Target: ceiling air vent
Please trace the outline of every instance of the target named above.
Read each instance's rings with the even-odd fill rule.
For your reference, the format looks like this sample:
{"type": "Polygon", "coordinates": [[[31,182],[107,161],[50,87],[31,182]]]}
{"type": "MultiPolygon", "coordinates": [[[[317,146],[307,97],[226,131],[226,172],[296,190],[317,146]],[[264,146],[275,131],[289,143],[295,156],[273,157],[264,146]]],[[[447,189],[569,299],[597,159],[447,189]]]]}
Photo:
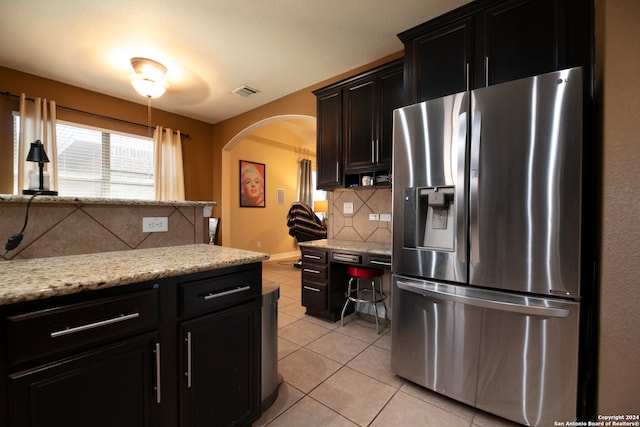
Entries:
{"type": "Polygon", "coordinates": [[[237,88],[232,91],[234,94],[239,95],[244,97],[248,97],[254,95],[259,92],[259,91],[248,86],[244,85],[237,88]]]}

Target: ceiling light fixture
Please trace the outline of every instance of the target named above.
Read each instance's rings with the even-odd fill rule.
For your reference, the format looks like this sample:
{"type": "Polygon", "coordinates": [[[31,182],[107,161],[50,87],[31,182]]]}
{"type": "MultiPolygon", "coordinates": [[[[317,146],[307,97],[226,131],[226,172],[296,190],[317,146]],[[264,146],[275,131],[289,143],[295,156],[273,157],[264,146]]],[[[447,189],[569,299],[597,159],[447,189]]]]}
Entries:
{"type": "Polygon", "coordinates": [[[164,78],[167,71],[166,67],[158,62],[147,58],[135,57],[130,60],[135,73],[131,75],[132,85],[139,94],[148,98],[156,98],[162,96],[166,90],[166,85],[164,78]]]}

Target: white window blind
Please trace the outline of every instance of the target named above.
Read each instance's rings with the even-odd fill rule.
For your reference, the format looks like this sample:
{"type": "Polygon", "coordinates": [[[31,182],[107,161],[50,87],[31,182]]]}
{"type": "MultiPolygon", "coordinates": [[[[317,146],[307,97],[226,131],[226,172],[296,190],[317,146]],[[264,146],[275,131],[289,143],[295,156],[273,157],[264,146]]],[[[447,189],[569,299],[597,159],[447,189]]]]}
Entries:
{"type": "MultiPolygon", "coordinates": [[[[127,135],[106,130],[66,122],[58,121],[56,127],[57,134],[59,195],[63,196],[154,200],[154,162],[153,139],[133,135],[127,135]]],[[[15,128],[19,129],[19,122],[15,128]]]]}

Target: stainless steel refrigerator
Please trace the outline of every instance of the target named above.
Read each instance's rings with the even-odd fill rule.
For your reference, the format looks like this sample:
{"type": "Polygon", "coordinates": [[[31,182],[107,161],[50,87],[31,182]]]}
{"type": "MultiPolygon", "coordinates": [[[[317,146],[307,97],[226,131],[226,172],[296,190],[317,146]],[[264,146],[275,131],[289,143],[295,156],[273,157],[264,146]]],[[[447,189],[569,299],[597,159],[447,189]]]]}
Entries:
{"type": "Polygon", "coordinates": [[[423,386],[476,407],[526,425],[551,425],[576,418],[580,300],[582,93],[582,68],[574,68],[452,95],[399,109],[394,112],[392,290],[393,307],[391,371],[423,386]]]}

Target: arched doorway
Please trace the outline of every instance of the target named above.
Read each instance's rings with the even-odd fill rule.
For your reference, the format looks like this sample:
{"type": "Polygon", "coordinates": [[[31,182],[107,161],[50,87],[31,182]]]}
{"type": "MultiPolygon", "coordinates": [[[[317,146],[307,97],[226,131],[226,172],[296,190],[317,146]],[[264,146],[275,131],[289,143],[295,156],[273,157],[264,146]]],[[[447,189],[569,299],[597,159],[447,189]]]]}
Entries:
{"type": "Polygon", "coordinates": [[[290,205],[296,198],[297,172],[297,162],[305,155],[315,163],[316,133],[316,118],[311,116],[293,114],[270,117],[256,122],[242,130],[226,143],[222,151],[222,173],[221,194],[222,228],[221,232],[223,245],[273,254],[293,252],[297,251],[294,240],[288,236],[288,230],[286,226],[286,213],[290,205]],[[239,208],[239,184],[238,159],[266,164],[265,208],[239,208]],[[284,194],[284,203],[277,204],[277,190],[284,194]]]}

